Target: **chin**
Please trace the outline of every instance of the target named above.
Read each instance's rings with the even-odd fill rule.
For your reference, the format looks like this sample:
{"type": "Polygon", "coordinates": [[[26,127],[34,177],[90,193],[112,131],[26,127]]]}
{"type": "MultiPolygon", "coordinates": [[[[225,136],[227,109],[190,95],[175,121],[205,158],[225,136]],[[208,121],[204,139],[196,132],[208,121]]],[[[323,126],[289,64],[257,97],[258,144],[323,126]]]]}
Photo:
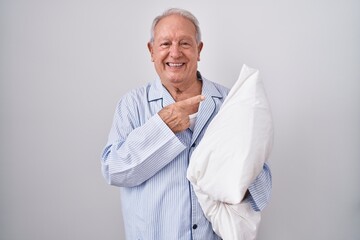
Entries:
{"type": "Polygon", "coordinates": [[[167,79],[172,83],[179,83],[183,82],[183,78],[184,79],[182,75],[180,75],[176,74],[176,75],[171,74],[169,75],[168,75],[167,79]]]}

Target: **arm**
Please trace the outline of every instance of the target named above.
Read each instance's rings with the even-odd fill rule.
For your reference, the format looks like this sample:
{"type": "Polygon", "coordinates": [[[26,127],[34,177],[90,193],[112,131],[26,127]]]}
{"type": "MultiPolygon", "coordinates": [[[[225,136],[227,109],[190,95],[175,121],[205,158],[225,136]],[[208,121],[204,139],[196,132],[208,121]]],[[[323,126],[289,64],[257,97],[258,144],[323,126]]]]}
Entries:
{"type": "Polygon", "coordinates": [[[162,120],[157,113],[143,123],[138,115],[139,109],[133,101],[125,98],[119,102],[117,110],[114,117],[112,128],[110,132],[108,142],[102,154],[102,173],[109,184],[117,186],[130,187],[139,185],[151,177],[176,157],[182,151],[186,148],[162,120]]]}
{"type": "Polygon", "coordinates": [[[259,211],[263,210],[268,203],[270,199],[272,184],[272,179],[271,172],[269,166],[265,163],[262,171],[257,177],[253,183],[252,183],[248,189],[250,194],[248,197],[252,206],[252,207],[255,211],[259,211]]]}

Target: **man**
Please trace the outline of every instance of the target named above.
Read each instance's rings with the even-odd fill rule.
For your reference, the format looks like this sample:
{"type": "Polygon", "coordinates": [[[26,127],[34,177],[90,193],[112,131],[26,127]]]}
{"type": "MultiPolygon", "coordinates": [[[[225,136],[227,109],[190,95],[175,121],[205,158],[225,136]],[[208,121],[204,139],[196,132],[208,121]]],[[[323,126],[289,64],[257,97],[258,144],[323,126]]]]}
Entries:
{"type": "MultiPolygon", "coordinates": [[[[159,78],[140,88],[134,89],[121,98],[117,106],[111,131],[102,156],[102,170],[105,178],[109,184],[121,187],[121,199],[126,238],[130,240],[136,239],[173,240],[181,239],[188,240],[194,239],[207,240],[221,239],[213,232],[210,222],[205,218],[192,187],[186,177],[186,171],[191,154],[201,140],[209,123],[218,112],[229,91],[227,88],[203,78],[197,69],[197,65],[203,45],[197,19],[187,11],[179,9],[170,9],[154,19],[151,32],[151,39],[148,46],[152,60],[159,78]]],[[[271,171],[265,163],[263,170],[251,186],[246,197],[250,200],[254,211],[259,211],[263,209],[268,201],[271,188],[271,171]]]]}

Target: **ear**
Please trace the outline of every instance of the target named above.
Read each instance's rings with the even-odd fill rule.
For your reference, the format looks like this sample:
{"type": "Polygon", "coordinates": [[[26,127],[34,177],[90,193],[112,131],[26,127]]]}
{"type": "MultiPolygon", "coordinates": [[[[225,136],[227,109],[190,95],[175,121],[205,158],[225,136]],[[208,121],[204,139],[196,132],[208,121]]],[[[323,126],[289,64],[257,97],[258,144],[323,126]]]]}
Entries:
{"type": "Polygon", "coordinates": [[[203,46],[203,42],[200,42],[198,45],[198,59],[196,60],[200,61],[200,54],[202,50],[203,46]]]}
{"type": "Polygon", "coordinates": [[[151,56],[151,61],[154,62],[153,53],[153,44],[150,42],[148,42],[147,46],[151,56]]]}

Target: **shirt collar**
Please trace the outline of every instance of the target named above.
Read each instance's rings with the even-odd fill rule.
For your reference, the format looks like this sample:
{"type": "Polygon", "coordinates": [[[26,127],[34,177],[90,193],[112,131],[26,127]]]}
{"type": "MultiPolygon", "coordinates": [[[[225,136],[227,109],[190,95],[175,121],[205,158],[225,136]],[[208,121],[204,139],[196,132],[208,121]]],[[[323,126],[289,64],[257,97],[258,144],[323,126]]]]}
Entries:
{"type": "MultiPolygon", "coordinates": [[[[172,103],[174,103],[174,100],[166,89],[162,84],[160,78],[158,78],[150,84],[148,99],[149,102],[161,99],[163,100],[163,106],[166,106],[172,103]]],[[[203,81],[202,90],[202,94],[206,97],[204,98],[211,97],[222,98],[221,94],[214,84],[210,81],[204,78],[198,70],[197,74],[198,80],[203,81]]]]}

